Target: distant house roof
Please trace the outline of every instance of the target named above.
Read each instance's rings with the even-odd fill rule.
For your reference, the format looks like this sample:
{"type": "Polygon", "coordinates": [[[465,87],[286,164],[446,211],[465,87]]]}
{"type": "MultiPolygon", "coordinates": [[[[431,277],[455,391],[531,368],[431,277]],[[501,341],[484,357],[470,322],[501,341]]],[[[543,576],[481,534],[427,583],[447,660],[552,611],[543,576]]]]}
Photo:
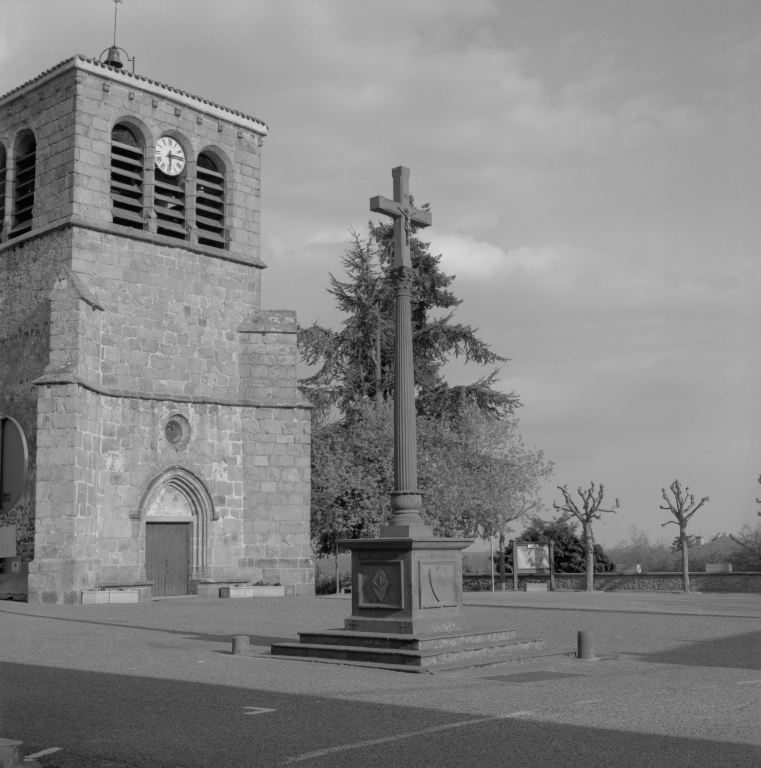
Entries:
{"type": "MultiPolygon", "coordinates": [[[[727,562],[740,555],[747,554],[748,550],[728,536],[721,536],[705,544],[689,546],[688,553],[690,566],[692,570],[692,564],[699,564],[727,562]]],[[[681,551],[673,554],[671,565],[676,569],[681,568],[681,551]]]]}
{"type": "Polygon", "coordinates": [[[11,97],[15,97],[28,88],[39,83],[64,70],[74,66],[97,73],[100,69],[102,74],[129,82],[134,82],[136,86],[169,98],[174,98],[211,115],[232,121],[261,135],[267,135],[268,126],[256,118],[238,111],[220,105],[187,92],[121,69],[115,69],[97,60],[80,54],[63,61],[10,91],[0,97],[0,103],[11,97]]]}

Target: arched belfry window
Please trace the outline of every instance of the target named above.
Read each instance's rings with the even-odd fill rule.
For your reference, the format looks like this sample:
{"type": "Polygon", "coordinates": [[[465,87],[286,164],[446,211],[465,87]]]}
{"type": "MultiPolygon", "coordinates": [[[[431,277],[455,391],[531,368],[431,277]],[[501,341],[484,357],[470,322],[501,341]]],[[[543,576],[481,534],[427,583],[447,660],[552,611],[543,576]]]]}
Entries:
{"type": "Polygon", "coordinates": [[[111,180],[110,185],[112,204],[113,222],[120,225],[142,230],[145,224],[144,213],[144,151],[134,129],[125,124],[117,124],[112,131],[111,158],[111,180]]]}
{"type": "Polygon", "coordinates": [[[200,244],[220,248],[226,248],[227,244],[225,233],[225,187],[223,170],[218,163],[207,153],[201,153],[198,158],[197,165],[196,198],[196,224],[198,232],[198,240],[200,244]]]}
{"type": "Polygon", "coordinates": [[[11,238],[19,236],[31,230],[32,224],[35,190],[36,162],[36,140],[33,134],[27,133],[18,139],[14,154],[15,161],[14,174],[13,205],[13,217],[10,235],[11,238]]]}
{"type": "Polygon", "coordinates": [[[5,206],[6,184],[6,174],[7,160],[5,147],[0,143],[0,229],[1,231],[5,220],[5,206]]]}
{"type": "MultiPolygon", "coordinates": [[[[186,178],[185,159],[183,155],[181,164],[182,170],[172,175],[166,173],[157,166],[155,170],[154,203],[157,222],[157,233],[163,235],[183,240],[187,239],[185,194],[186,178]]],[[[169,170],[179,165],[169,162],[169,170]]],[[[157,146],[157,153],[163,140],[159,139],[157,146]]]]}

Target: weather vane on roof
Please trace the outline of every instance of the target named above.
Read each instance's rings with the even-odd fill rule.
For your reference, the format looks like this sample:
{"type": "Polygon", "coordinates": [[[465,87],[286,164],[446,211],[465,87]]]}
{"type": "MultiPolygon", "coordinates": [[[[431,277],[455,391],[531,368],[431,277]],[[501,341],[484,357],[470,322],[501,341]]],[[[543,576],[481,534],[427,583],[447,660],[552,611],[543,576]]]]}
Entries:
{"type": "Polygon", "coordinates": [[[114,18],[114,30],[113,45],[102,52],[98,58],[98,60],[115,69],[122,69],[123,65],[119,51],[123,51],[127,61],[132,63],[132,72],[134,75],[135,69],[135,57],[130,58],[125,49],[121,48],[116,45],[117,16],[118,12],[118,4],[123,2],[123,0],[113,0],[115,13],[114,18]],[[106,57],[104,60],[104,54],[106,57]]]}

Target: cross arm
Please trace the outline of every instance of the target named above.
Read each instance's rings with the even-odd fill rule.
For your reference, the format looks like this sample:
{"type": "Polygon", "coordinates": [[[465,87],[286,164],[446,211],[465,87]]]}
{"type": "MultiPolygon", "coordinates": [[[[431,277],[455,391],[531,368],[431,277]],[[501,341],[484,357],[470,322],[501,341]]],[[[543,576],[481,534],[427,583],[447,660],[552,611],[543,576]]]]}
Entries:
{"type": "Polygon", "coordinates": [[[391,217],[395,219],[403,217],[405,208],[409,213],[409,217],[414,224],[420,227],[427,227],[432,225],[432,215],[430,211],[415,208],[381,196],[376,196],[370,199],[370,211],[380,213],[391,217]]]}

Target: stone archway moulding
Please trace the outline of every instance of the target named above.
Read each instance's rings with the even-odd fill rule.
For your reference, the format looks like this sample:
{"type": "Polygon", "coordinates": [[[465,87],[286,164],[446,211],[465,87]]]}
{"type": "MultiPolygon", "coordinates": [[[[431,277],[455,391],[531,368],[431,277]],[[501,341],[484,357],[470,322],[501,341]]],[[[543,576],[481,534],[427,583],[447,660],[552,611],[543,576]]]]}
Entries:
{"type": "Polygon", "coordinates": [[[169,487],[175,489],[185,497],[193,512],[191,540],[191,577],[201,577],[206,574],[208,562],[209,526],[211,522],[219,519],[219,514],[215,508],[209,491],[205,484],[191,471],[179,465],[174,465],[165,469],[149,482],[137,508],[129,517],[145,522],[152,504],[162,489],[169,487]]]}

